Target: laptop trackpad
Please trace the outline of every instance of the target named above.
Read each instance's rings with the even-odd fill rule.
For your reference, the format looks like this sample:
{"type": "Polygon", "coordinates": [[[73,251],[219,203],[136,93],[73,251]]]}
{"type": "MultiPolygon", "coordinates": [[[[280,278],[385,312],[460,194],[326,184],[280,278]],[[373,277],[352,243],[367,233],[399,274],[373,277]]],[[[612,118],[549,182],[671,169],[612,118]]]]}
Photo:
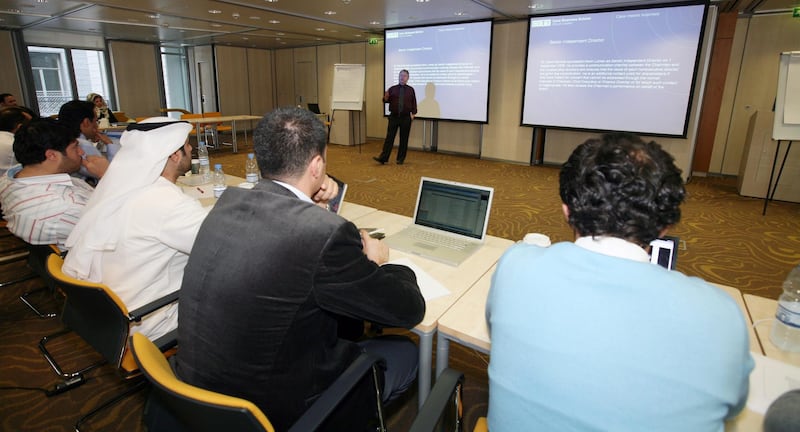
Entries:
{"type": "Polygon", "coordinates": [[[431,244],[420,242],[415,242],[414,245],[416,247],[423,248],[421,249],[433,250],[437,249],[437,246],[431,244]]]}

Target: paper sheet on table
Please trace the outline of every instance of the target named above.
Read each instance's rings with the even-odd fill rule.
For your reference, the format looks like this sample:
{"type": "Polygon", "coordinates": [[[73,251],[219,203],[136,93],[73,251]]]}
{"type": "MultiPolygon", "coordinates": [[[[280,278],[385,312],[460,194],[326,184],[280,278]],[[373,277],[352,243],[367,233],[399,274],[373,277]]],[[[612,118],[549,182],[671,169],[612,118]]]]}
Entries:
{"type": "Polygon", "coordinates": [[[388,262],[388,264],[395,264],[407,266],[415,273],[421,293],[425,300],[428,301],[451,294],[448,290],[428,273],[408,258],[401,258],[399,259],[388,262]]]}
{"type": "Polygon", "coordinates": [[[769,406],[777,397],[790,390],[800,388],[800,368],[756,353],[751,353],[755,361],[755,367],[750,376],[750,386],[747,407],[751,410],[759,413],[764,414],[769,406]]]}

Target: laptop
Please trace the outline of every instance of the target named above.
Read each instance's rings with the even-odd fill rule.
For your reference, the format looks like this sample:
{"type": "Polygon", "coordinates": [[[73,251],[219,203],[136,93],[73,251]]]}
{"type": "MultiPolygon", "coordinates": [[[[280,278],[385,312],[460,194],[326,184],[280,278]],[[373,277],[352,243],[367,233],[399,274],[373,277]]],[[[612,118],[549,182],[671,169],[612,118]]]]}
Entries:
{"type": "Polygon", "coordinates": [[[329,174],[328,175],[331,179],[337,183],[339,190],[337,196],[336,196],[328,202],[328,207],[329,211],[339,214],[347,189],[347,184],[329,174]]]}
{"type": "Polygon", "coordinates": [[[308,110],[316,114],[321,114],[320,107],[319,109],[319,104],[315,103],[308,103],[307,106],[308,106],[308,110]]]}
{"type": "Polygon", "coordinates": [[[481,247],[485,239],[494,190],[493,188],[425,177],[421,177],[412,225],[394,235],[386,237],[385,241],[391,248],[454,266],[459,265],[481,247]]]}

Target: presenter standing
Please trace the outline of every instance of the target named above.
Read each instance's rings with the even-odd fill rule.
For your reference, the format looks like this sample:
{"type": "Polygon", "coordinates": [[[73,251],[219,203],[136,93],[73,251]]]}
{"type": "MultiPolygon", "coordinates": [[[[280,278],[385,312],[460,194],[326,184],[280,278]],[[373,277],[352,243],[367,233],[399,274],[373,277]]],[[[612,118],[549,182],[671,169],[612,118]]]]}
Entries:
{"type": "Polygon", "coordinates": [[[383,165],[389,160],[398,128],[400,129],[400,142],[396,161],[398,165],[402,165],[406,156],[411,123],[417,112],[417,103],[414,88],[406,84],[409,78],[409,72],[404,69],[399,72],[399,84],[392,86],[384,93],[383,102],[389,104],[389,110],[387,134],[384,143],[383,149],[380,155],[372,158],[383,165]]]}

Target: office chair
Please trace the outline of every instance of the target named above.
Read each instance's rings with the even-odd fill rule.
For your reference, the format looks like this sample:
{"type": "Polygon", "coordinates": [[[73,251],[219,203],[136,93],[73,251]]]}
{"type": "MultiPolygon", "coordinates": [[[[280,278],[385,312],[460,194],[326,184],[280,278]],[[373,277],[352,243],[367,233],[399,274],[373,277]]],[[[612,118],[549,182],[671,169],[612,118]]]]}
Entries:
{"type": "MultiPolygon", "coordinates": [[[[57,393],[69,390],[85,383],[83,374],[106,363],[112,363],[124,379],[140,378],[141,374],[127,345],[131,325],[151,313],[178,300],[177,291],[130,312],[116,294],[103,284],[84,281],[73,278],[62,272],[63,257],[52,253],[46,261],[47,271],[55,284],[66,296],[62,317],[65,328],[57,333],[43,337],[39,343],[39,348],[51,367],[57,374],[66,380],[55,387],[57,393]],[[72,372],[65,372],[47,348],[47,344],[73,331],[102,355],[102,360],[72,372]]],[[[75,426],[79,432],[81,424],[105,408],[118,402],[130,394],[143,388],[144,379],[118,396],[102,404],[80,419],[75,426]]],[[[174,348],[177,343],[177,331],[173,331],[158,340],[158,346],[164,351],[174,348]]]]}
{"type": "MultiPolygon", "coordinates": [[[[147,337],[138,333],[131,336],[130,348],[141,370],[153,386],[145,413],[145,422],[151,432],[157,432],[162,430],[204,432],[224,430],[273,432],[274,428],[264,413],[250,401],[203,389],[180,381],[173,372],[165,357],[147,337]],[[156,405],[171,417],[168,425],[164,423],[154,424],[149,416],[154,412],[152,405],[156,405]]],[[[304,432],[317,430],[335,415],[337,406],[361,383],[368,381],[371,387],[370,404],[375,404],[379,430],[385,431],[382,408],[379,391],[375,391],[379,379],[378,372],[382,359],[363,352],[290,428],[288,432],[304,432]]]]}
{"type": "Polygon", "coordinates": [[[40,277],[44,280],[45,285],[29,290],[20,295],[19,299],[40,318],[51,318],[58,315],[54,312],[44,312],[31,301],[30,296],[36,293],[48,291],[55,294],[56,290],[54,286],[49,280],[45,267],[46,257],[53,253],[60,254],[60,250],[54,245],[34,245],[24,242],[22,246],[15,246],[5,251],[13,253],[0,257],[0,265],[10,264],[16,262],[27,260],[27,267],[31,270],[28,273],[11,280],[0,282],[0,287],[5,287],[13,285],[40,277]]]}
{"type": "MultiPolygon", "coordinates": [[[[233,145],[230,143],[224,142],[220,143],[219,138],[219,132],[232,132],[232,126],[227,126],[220,123],[209,123],[211,138],[214,144],[214,148],[220,148],[221,144],[228,145],[233,145]]],[[[222,117],[221,112],[207,112],[203,114],[203,117],[211,118],[218,117],[222,117]]]]}
{"type": "MultiPolygon", "coordinates": [[[[197,130],[202,131],[203,136],[202,141],[205,142],[207,147],[212,148],[216,148],[215,143],[209,140],[210,135],[213,140],[211,124],[207,123],[199,123],[194,125],[194,128],[190,131],[189,136],[195,136],[198,141],[198,147],[201,140],[199,136],[197,136],[197,130]]],[[[199,119],[204,117],[204,114],[186,113],[187,114],[181,114],[180,120],[186,120],[199,119]]]]}

